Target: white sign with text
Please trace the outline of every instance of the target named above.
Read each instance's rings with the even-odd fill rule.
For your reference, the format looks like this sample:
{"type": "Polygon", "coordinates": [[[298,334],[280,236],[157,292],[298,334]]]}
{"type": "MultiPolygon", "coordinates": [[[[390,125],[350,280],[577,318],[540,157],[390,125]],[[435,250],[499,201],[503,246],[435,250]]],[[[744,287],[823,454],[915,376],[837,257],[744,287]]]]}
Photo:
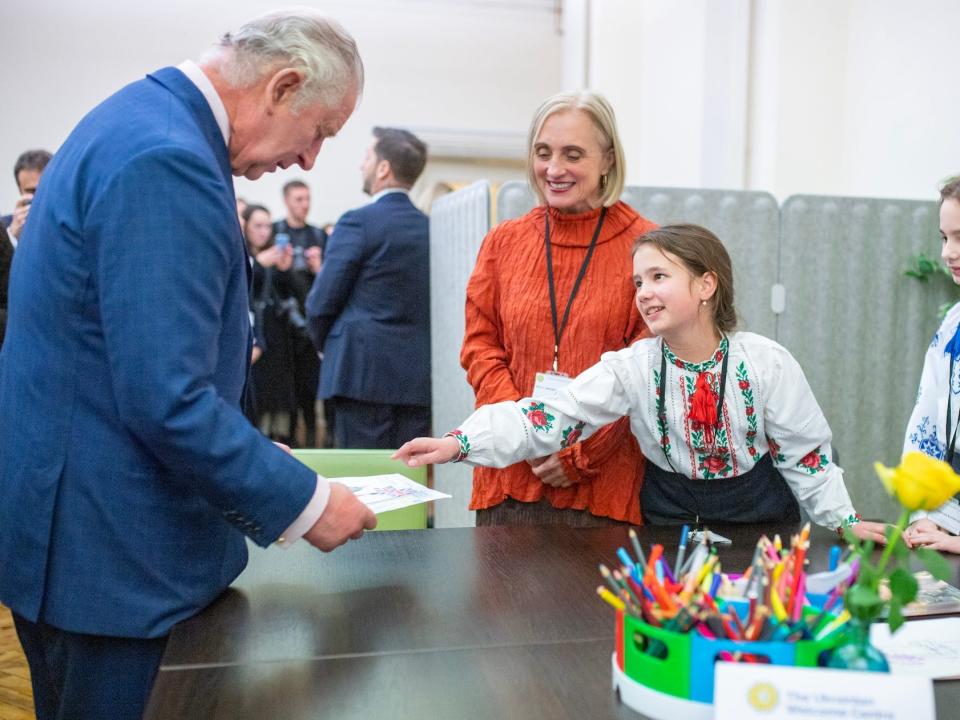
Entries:
{"type": "Polygon", "coordinates": [[[814,668],[798,668],[759,664],[718,662],[715,666],[715,687],[714,696],[715,720],[892,720],[935,720],[933,686],[929,678],[814,668]]]}

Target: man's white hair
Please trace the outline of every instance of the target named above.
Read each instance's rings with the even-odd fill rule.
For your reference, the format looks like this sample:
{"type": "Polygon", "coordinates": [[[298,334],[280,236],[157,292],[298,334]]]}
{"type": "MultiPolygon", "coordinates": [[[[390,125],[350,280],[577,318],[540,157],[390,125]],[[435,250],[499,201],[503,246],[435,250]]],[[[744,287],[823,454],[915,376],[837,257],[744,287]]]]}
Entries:
{"type": "Polygon", "coordinates": [[[364,69],[355,41],[339,23],[325,15],[309,8],[296,8],[272,12],[248,21],[235,32],[229,32],[203,56],[201,62],[215,62],[224,80],[233,87],[250,87],[266,74],[284,67],[298,68],[305,73],[305,83],[293,107],[301,108],[319,101],[329,105],[338,105],[352,89],[359,95],[363,91],[364,69]]]}

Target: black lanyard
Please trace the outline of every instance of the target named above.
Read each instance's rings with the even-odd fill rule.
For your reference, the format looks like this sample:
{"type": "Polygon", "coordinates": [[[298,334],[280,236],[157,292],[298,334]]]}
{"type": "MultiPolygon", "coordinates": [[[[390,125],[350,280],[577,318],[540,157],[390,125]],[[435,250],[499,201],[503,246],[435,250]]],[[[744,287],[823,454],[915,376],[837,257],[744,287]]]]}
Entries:
{"type": "Polygon", "coordinates": [[[952,389],[954,373],[954,364],[955,360],[952,350],[950,352],[950,359],[947,392],[948,396],[947,400],[946,417],[946,437],[947,445],[945,461],[952,466],[954,457],[957,434],[957,430],[955,428],[951,437],[952,411],[951,401],[953,392],[952,389]]]}
{"type": "MultiPolygon", "coordinates": [[[[660,431],[664,434],[668,432],[668,427],[665,409],[666,383],[666,355],[663,342],[661,339],[661,364],[657,402],[657,417],[661,426],[660,431]]],[[[722,425],[722,410],[725,391],[725,387],[730,349],[729,344],[724,355],[721,367],[720,384],[717,405],[717,419],[718,425],[722,425]]],[[[673,471],[677,472],[672,463],[663,444],[662,434],[659,443],[667,461],[673,471]]]]}
{"type": "Polygon", "coordinates": [[[548,284],[555,343],[552,368],[555,373],[558,369],[558,360],[560,340],[566,325],[573,302],[585,274],[599,237],[608,208],[603,207],[600,214],[597,225],[587,252],[574,283],[562,319],[558,324],[557,304],[555,290],[550,237],[549,208],[545,208],[545,241],[548,284]]]}

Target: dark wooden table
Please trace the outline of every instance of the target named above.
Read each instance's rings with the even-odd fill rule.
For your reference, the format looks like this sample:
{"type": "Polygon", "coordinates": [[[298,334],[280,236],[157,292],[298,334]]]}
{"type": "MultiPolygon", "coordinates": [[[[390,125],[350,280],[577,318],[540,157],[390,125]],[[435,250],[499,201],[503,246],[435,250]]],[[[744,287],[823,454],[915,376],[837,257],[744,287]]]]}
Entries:
{"type": "MultiPolygon", "coordinates": [[[[370,533],[326,556],[301,543],[289,551],[252,549],[250,565],[227,592],[203,613],[177,627],[170,640],[146,716],[151,719],[226,718],[233,720],[272,718],[427,718],[437,720],[464,718],[639,718],[638,714],[619,704],[611,689],[610,656],[613,650],[614,612],[596,597],[599,561],[616,566],[616,548],[629,545],[625,528],[579,530],[542,528],[474,528],[370,533]]],[[[758,534],[778,532],[786,539],[797,527],[716,527],[735,542],[719,552],[726,570],[748,566],[758,534]]],[[[673,528],[644,528],[640,532],[642,544],[663,543],[672,564],[680,533],[673,528]]],[[[935,684],[939,718],[960,706],[960,681],[935,684]]],[[[809,555],[813,570],[824,569],[834,535],[816,530],[809,555]]]]}

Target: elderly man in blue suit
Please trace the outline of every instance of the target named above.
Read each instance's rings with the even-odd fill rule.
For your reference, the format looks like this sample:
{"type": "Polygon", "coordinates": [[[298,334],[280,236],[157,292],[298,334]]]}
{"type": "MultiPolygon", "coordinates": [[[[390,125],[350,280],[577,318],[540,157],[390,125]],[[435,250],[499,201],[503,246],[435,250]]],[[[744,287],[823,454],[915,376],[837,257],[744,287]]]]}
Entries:
{"type": "Polygon", "coordinates": [[[373,128],[373,138],[361,167],[364,192],[374,197],[372,203],[342,215],[327,243],[323,265],[307,298],[306,306],[312,338],[323,355],[318,395],[333,406],[336,446],[343,448],[396,448],[430,429],[429,221],[411,202],[408,192],[426,166],[426,145],[405,129],[373,128]]]}
{"type": "Polygon", "coordinates": [[[249,264],[238,224],[231,174],[254,179],[279,167],[311,168],[323,142],[337,133],[352,113],[363,82],[362,64],[352,38],[335,22],[306,10],[262,16],[223,38],[200,62],[162,69],[123,89],[90,112],[69,136],[44,173],[10,279],[9,320],[0,363],[0,598],[10,608],[30,665],[38,718],[140,718],[171,627],[210,604],[244,568],[247,556],[244,534],[261,546],[304,539],[327,552],[376,525],[376,518],[342,485],[324,480],[256,432],[240,412],[251,347],[248,307],[249,264]]]}

